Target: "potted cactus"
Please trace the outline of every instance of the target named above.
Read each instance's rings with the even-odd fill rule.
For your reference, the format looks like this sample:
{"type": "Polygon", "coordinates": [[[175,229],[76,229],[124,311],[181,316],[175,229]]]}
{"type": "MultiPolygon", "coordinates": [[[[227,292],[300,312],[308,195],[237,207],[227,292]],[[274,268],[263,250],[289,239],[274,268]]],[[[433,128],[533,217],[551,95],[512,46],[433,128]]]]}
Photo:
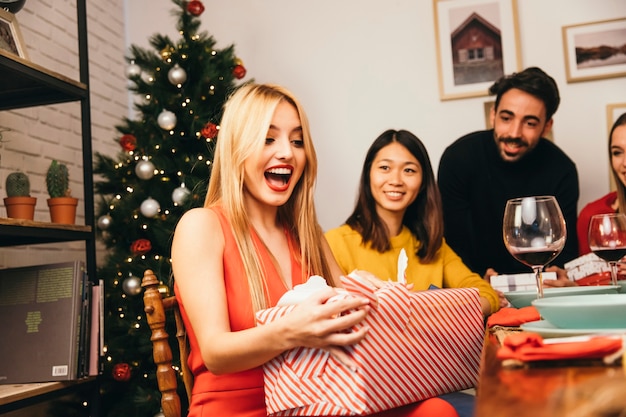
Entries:
{"type": "Polygon", "coordinates": [[[36,198],[30,196],[30,182],[28,176],[22,172],[13,172],[8,175],[6,179],[5,186],[7,197],[3,199],[7,212],[7,216],[11,218],[33,220],[36,202],[36,198]]]}
{"type": "Polygon", "coordinates": [[[46,174],[46,185],[50,197],[47,201],[52,223],[75,224],[76,208],[79,200],[71,196],[69,185],[69,172],[67,166],[58,162],[54,159],[50,165],[46,174]]]}

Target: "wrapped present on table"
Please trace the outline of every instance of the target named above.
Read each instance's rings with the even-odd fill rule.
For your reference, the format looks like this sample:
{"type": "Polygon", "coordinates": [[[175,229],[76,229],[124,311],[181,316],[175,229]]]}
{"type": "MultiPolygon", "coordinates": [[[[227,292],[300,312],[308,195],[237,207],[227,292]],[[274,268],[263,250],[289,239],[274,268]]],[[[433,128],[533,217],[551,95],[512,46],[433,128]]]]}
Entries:
{"type": "MultiPolygon", "coordinates": [[[[363,342],[345,349],[358,368],[352,371],[325,350],[309,348],[295,348],[280,355],[264,365],[266,408],[269,416],[364,415],[393,408],[447,393],[469,388],[475,386],[484,334],[484,325],[478,291],[472,288],[431,290],[411,293],[404,285],[390,282],[381,289],[376,289],[356,276],[341,277],[347,292],[337,297],[356,295],[370,297],[372,309],[363,323],[371,328],[363,342]]],[[[295,305],[268,308],[257,313],[258,324],[262,325],[290,312],[295,305]]]]}
{"type": "MultiPolygon", "coordinates": [[[[520,273],[516,274],[507,274],[491,276],[489,281],[493,289],[503,292],[536,290],[537,286],[537,281],[534,273],[520,273]]],[[[557,274],[554,272],[542,272],[541,275],[542,280],[551,279],[557,279],[557,274]]]]}
{"type": "Polygon", "coordinates": [[[564,268],[567,272],[568,277],[572,280],[576,281],[578,285],[610,285],[611,278],[610,267],[608,263],[593,253],[588,253],[564,264],[564,268]]]}

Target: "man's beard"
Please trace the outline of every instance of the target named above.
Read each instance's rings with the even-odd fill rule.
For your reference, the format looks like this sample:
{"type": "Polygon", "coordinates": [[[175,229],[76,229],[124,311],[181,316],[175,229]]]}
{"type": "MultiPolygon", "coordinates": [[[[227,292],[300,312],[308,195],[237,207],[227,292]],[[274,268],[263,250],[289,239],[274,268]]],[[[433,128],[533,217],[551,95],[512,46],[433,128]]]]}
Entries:
{"type": "Polygon", "coordinates": [[[514,163],[519,161],[525,157],[529,153],[530,149],[528,145],[523,139],[519,137],[515,137],[505,136],[497,137],[494,131],[494,136],[498,146],[498,151],[502,160],[508,163],[514,163]],[[506,152],[502,145],[507,146],[511,145],[517,148],[518,152],[514,154],[510,154],[506,152]]]}

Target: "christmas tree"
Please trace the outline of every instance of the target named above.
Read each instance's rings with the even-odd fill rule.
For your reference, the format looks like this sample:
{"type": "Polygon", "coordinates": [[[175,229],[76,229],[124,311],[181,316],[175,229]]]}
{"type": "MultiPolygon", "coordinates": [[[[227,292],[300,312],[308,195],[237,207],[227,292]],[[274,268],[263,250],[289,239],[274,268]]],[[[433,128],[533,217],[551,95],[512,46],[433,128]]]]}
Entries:
{"type": "MultiPolygon", "coordinates": [[[[170,249],[174,228],[181,215],[190,208],[203,205],[223,103],[247,72],[231,46],[220,50],[215,48],[215,40],[205,32],[199,32],[200,18],[205,6],[199,1],[173,0],[180,39],[175,41],[166,36],[154,34],[149,41],[154,50],[131,46],[128,58],[127,76],[131,82],[129,89],[136,95],[136,118],[127,118],[116,128],[120,135],[116,139],[122,148],[117,158],[96,153],[94,173],[98,175],[94,186],[100,198],[96,214],[98,236],[108,249],[106,260],[98,269],[98,278],[104,281],[105,301],[105,351],[101,389],[103,416],[141,416],[152,417],[160,413],[160,397],[156,381],[149,330],[143,310],[141,280],[145,269],[152,269],[162,282],[160,290],[164,296],[172,293],[170,249]]],[[[182,382],[179,377],[181,401],[186,399],[182,382]]],[[[173,337],[174,332],[170,326],[169,334],[173,337]]]]}

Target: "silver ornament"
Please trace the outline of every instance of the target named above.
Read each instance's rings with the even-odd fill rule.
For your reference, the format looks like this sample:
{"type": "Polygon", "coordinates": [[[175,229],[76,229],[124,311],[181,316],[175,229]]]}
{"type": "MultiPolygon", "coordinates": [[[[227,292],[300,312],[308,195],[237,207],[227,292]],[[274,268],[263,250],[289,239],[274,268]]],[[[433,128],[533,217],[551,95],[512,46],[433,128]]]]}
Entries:
{"type": "Polygon", "coordinates": [[[140,211],[145,217],[150,218],[154,217],[159,213],[160,208],[159,202],[150,197],[143,201],[140,207],[140,211]]]}
{"type": "Polygon", "coordinates": [[[139,278],[129,274],[129,277],[125,279],[122,283],[122,287],[123,291],[126,295],[132,296],[137,295],[141,292],[141,281],[139,278]]]}
{"type": "Polygon", "coordinates": [[[186,80],[187,79],[187,75],[186,71],[177,64],[176,64],[169,70],[168,75],[168,80],[169,80],[171,84],[176,85],[183,84],[186,80]]]}
{"type": "Polygon", "coordinates": [[[147,160],[142,160],[137,163],[135,169],[135,173],[137,177],[143,180],[147,180],[151,179],[154,175],[155,167],[151,161],[147,160]]]}
{"type": "Polygon", "coordinates": [[[167,110],[163,110],[159,115],[157,120],[158,124],[161,128],[165,130],[169,130],[173,129],[176,125],[177,121],[176,115],[172,112],[167,110]]]}
{"type": "Polygon", "coordinates": [[[134,60],[132,60],[126,70],[126,74],[127,78],[131,78],[136,77],[141,75],[141,70],[140,66],[136,64],[134,60]]]}
{"type": "Polygon", "coordinates": [[[189,195],[190,193],[189,189],[186,188],[184,184],[180,184],[182,185],[173,190],[172,195],[172,201],[177,205],[182,205],[185,201],[189,195]]]}
{"type": "Polygon", "coordinates": [[[97,227],[101,230],[106,230],[110,227],[112,223],[112,219],[110,215],[107,214],[102,216],[98,218],[97,223],[97,227]]]}

